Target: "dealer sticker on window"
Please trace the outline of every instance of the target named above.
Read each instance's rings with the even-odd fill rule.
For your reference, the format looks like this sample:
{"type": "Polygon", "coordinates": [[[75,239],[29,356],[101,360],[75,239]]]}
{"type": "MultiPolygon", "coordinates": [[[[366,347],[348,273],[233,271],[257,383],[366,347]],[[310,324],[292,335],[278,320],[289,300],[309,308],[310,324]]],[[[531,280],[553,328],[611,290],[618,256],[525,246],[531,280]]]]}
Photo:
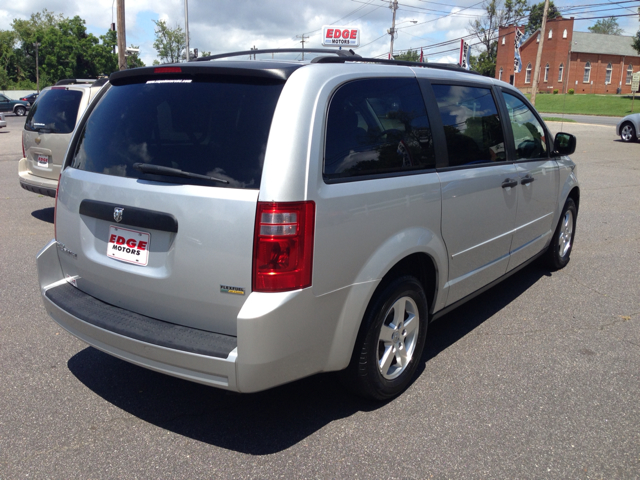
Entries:
{"type": "Polygon", "coordinates": [[[48,167],[48,164],[49,160],[48,156],[40,155],[38,155],[37,159],[37,163],[39,167],[48,167]]]}
{"type": "Polygon", "coordinates": [[[107,247],[107,257],[142,266],[146,266],[148,263],[150,238],[150,233],[141,232],[111,225],[109,231],[109,239],[107,247]]]}

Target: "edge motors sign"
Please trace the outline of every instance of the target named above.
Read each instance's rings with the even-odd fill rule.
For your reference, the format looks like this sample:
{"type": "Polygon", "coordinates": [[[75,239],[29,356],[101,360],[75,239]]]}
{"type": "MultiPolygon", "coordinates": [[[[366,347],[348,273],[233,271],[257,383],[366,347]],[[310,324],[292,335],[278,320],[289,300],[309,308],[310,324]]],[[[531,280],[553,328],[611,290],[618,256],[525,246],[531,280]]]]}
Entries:
{"type": "Polygon", "coordinates": [[[328,26],[323,26],[322,46],[339,47],[339,46],[358,47],[360,46],[360,29],[350,27],[328,26]]]}

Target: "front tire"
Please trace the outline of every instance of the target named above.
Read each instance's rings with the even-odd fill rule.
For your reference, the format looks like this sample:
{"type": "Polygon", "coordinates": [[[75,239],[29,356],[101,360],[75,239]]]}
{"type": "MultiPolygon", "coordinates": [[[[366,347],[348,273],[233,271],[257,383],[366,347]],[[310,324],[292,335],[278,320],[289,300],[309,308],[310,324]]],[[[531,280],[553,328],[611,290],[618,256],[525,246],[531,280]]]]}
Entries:
{"type": "Polygon", "coordinates": [[[573,199],[568,198],[565,204],[557,227],[547,253],[547,262],[550,268],[554,270],[558,270],[563,268],[568,264],[574,240],[577,215],[577,208],[573,199]]]}
{"type": "Polygon", "coordinates": [[[413,378],[425,345],[428,321],[428,312],[426,296],[420,282],[412,276],[403,276],[393,281],[374,297],[364,317],[349,366],[341,373],[342,382],[351,390],[363,397],[376,400],[388,400],[398,395],[405,390],[413,378]]]}
{"type": "Polygon", "coordinates": [[[14,113],[19,116],[24,116],[26,113],[26,108],[22,106],[18,106],[20,107],[16,107],[14,113]]]}
{"type": "Polygon", "coordinates": [[[630,122],[627,122],[622,125],[620,132],[620,137],[623,142],[632,142],[637,140],[637,136],[635,128],[630,122]]]}

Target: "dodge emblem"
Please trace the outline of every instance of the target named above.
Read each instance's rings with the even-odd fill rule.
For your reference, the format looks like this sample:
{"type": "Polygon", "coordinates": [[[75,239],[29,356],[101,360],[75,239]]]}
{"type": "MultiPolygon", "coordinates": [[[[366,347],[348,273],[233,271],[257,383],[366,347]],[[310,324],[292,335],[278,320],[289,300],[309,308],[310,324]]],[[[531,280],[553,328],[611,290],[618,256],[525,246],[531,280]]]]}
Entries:
{"type": "Polygon", "coordinates": [[[123,215],[124,208],[119,207],[115,207],[114,210],[113,217],[116,222],[121,222],[123,215]]]}

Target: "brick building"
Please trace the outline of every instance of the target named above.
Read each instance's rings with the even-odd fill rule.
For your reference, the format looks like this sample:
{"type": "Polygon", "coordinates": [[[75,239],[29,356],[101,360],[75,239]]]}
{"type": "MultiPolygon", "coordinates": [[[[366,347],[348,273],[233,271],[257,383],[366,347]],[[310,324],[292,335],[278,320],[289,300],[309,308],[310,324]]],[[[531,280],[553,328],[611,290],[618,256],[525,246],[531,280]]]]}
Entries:
{"type": "MultiPolygon", "coordinates": [[[[623,94],[631,93],[631,74],[640,71],[640,56],[631,45],[633,37],[577,32],[573,31],[574,21],[573,17],[568,19],[555,19],[547,21],[540,66],[539,87],[538,92],[551,92],[557,88],[561,94],[573,88],[576,94],[585,93],[618,93],[618,87],[623,94]]],[[[531,89],[540,34],[539,30],[533,33],[521,46],[522,71],[514,74],[514,47],[515,25],[500,27],[499,32],[495,77],[512,84],[525,93],[529,93],[531,89]]],[[[524,32],[524,26],[519,29],[524,32]]]]}

